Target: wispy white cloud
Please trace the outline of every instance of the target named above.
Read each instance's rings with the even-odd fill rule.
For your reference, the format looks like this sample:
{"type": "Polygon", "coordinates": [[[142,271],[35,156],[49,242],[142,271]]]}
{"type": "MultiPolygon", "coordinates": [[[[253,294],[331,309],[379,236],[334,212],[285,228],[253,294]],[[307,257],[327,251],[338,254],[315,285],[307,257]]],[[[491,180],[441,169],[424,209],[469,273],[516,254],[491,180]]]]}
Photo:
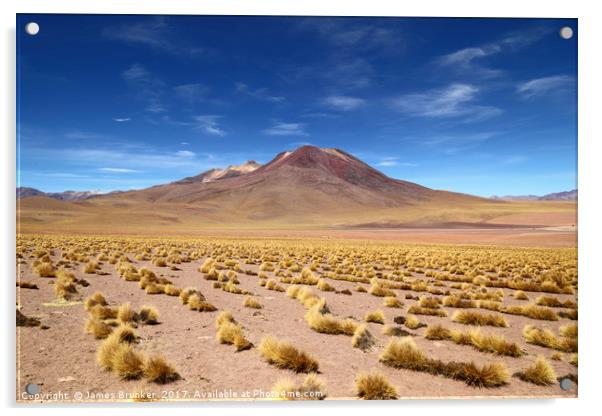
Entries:
{"type": "Polygon", "coordinates": [[[528,30],[508,33],[495,41],[476,46],[469,47],[457,50],[439,57],[435,59],[435,63],[439,66],[445,67],[449,70],[453,70],[463,75],[467,75],[472,77],[493,78],[502,75],[504,71],[487,66],[483,61],[490,56],[502,53],[515,51],[529,46],[541,39],[550,32],[548,28],[542,27],[534,27],[528,30]]]}
{"type": "Polygon", "coordinates": [[[200,115],[194,117],[196,128],[203,130],[207,134],[219,136],[225,136],[226,132],[220,127],[218,121],[222,117],[218,115],[200,115]]]}
{"type": "Polygon", "coordinates": [[[135,90],[136,94],[140,100],[146,102],[146,106],[145,110],[152,113],[161,113],[167,111],[162,100],[165,85],[163,81],[154,76],[143,66],[137,63],[132,65],[122,72],[122,76],[135,90]]]}
{"type": "Polygon", "coordinates": [[[180,150],[175,153],[176,156],[188,158],[193,157],[196,155],[194,152],[186,150],[180,150]]]}
{"type": "Polygon", "coordinates": [[[127,117],[114,117],[113,120],[114,121],[119,123],[131,121],[131,118],[127,117]]]}
{"type": "Polygon", "coordinates": [[[266,129],[262,130],[262,132],[268,135],[279,136],[306,136],[310,135],[305,131],[305,125],[302,123],[295,123],[275,122],[272,126],[266,129]]]}
{"type": "Polygon", "coordinates": [[[140,173],[141,171],[133,169],[123,168],[118,168],[104,167],[102,168],[98,168],[98,171],[109,173],[140,173]]]}
{"type": "Polygon", "coordinates": [[[338,110],[347,111],[357,109],[365,104],[365,100],[357,97],[348,96],[340,95],[333,95],[327,97],[323,99],[323,103],[328,106],[338,110]]]}
{"type": "Polygon", "coordinates": [[[166,53],[190,57],[196,57],[208,53],[207,48],[200,47],[197,45],[192,45],[183,40],[178,38],[176,29],[169,24],[168,18],[161,16],[146,17],[142,17],[138,23],[127,23],[122,25],[105,27],[101,33],[105,38],[126,43],[142,45],[166,53]]]}
{"type": "Polygon", "coordinates": [[[174,93],[179,97],[189,103],[201,102],[205,99],[208,92],[209,88],[199,83],[192,83],[180,85],[173,87],[174,93]]]}
{"type": "Polygon", "coordinates": [[[268,88],[258,88],[254,89],[249,87],[247,84],[240,82],[235,82],[235,88],[237,93],[246,95],[259,100],[272,102],[279,103],[285,101],[285,97],[276,95],[270,94],[268,88]]]}
{"type": "Polygon", "coordinates": [[[528,99],[545,95],[554,92],[559,92],[575,86],[575,82],[574,78],[566,75],[555,75],[557,76],[552,76],[534,79],[521,83],[517,87],[517,92],[523,97],[528,99]]]}
{"type": "Polygon", "coordinates": [[[392,157],[382,157],[379,161],[375,163],[376,166],[383,167],[416,167],[419,165],[418,164],[410,162],[406,162],[400,161],[398,157],[390,156],[392,157]]]}
{"type": "Polygon", "coordinates": [[[480,121],[500,114],[502,110],[496,107],[479,105],[475,104],[479,90],[476,86],[468,84],[452,84],[444,88],[429,90],[425,92],[408,94],[397,97],[392,102],[394,109],[408,115],[431,118],[461,118],[466,122],[480,121]]]}

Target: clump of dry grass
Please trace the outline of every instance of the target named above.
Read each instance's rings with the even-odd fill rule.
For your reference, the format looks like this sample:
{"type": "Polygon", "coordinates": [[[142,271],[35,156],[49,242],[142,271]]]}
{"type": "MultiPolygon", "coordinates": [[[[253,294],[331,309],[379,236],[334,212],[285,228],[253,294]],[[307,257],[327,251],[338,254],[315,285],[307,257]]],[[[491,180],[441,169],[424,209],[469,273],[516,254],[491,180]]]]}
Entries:
{"type": "Polygon", "coordinates": [[[507,341],[502,335],[488,334],[484,334],[478,330],[473,330],[466,333],[460,331],[450,330],[440,325],[429,326],[425,332],[425,338],[432,340],[449,340],[457,344],[464,345],[469,345],[480,351],[485,352],[493,353],[506,356],[517,357],[523,355],[523,352],[518,344],[507,341]]]}
{"type": "Polygon", "coordinates": [[[126,303],[119,306],[117,312],[117,318],[121,323],[126,324],[132,322],[138,321],[138,315],[132,308],[130,303],[126,303]]]}
{"type": "Polygon", "coordinates": [[[93,335],[96,339],[103,339],[112,333],[113,329],[110,325],[98,319],[91,317],[89,317],[86,321],[84,329],[86,333],[93,335]]]}
{"type": "Polygon", "coordinates": [[[115,338],[118,342],[127,343],[135,343],[138,339],[132,327],[128,325],[120,325],[110,334],[109,338],[115,338]]]}
{"type": "Polygon", "coordinates": [[[498,312],[502,310],[504,305],[500,302],[488,300],[480,300],[477,302],[477,306],[482,309],[485,309],[498,312]]]}
{"type": "Polygon", "coordinates": [[[573,365],[576,366],[578,366],[578,353],[575,353],[571,355],[568,362],[573,365]]]}
{"type": "Polygon", "coordinates": [[[85,306],[86,311],[90,311],[93,307],[97,305],[106,306],[107,302],[104,296],[101,292],[95,292],[95,293],[87,298],[86,299],[84,303],[84,308],[85,306]]]}
{"type": "Polygon", "coordinates": [[[298,349],[289,342],[279,340],[271,336],[265,336],[262,340],[259,346],[259,350],[262,356],[271,364],[279,368],[289,369],[299,373],[303,373],[316,372],[319,367],[318,361],[308,354],[298,349]]]}
{"type": "Polygon", "coordinates": [[[378,284],[372,284],[369,290],[368,289],[368,293],[374,296],[381,297],[395,297],[396,295],[394,291],[383,287],[382,285],[378,284]]]}
{"type": "Polygon", "coordinates": [[[419,306],[422,308],[431,309],[435,309],[439,308],[441,304],[441,300],[439,298],[435,297],[426,297],[424,296],[419,298],[419,306]]]}
{"type": "Polygon", "coordinates": [[[159,313],[155,307],[151,306],[142,306],[138,314],[139,320],[145,324],[150,325],[154,325],[159,323],[159,313]]]}
{"type": "Polygon", "coordinates": [[[341,320],[328,313],[324,313],[320,303],[316,303],[313,307],[309,309],[305,316],[305,318],[311,329],[317,332],[334,335],[341,334],[352,336],[358,325],[356,322],[350,319],[341,320]]]}
{"type": "Polygon", "coordinates": [[[89,312],[91,316],[101,320],[112,319],[117,318],[117,309],[112,308],[107,306],[103,306],[98,304],[91,308],[89,312]]]}
{"type": "Polygon", "coordinates": [[[386,378],[385,376],[379,373],[363,373],[365,374],[360,374],[356,377],[355,384],[357,392],[357,396],[365,400],[395,400],[399,398],[396,390],[386,378]]]}
{"type": "Polygon", "coordinates": [[[540,306],[554,307],[571,308],[576,308],[577,304],[571,300],[567,300],[563,302],[557,298],[552,296],[539,296],[535,301],[536,304],[540,306]]]}
{"type": "Polygon", "coordinates": [[[256,309],[262,309],[263,307],[261,303],[255,299],[251,297],[246,297],[243,303],[244,308],[245,307],[256,309]]]}
{"type": "Polygon", "coordinates": [[[139,378],[143,372],[144,357],[143,353],[137,350],[130,344],[124,343],[120,343],[116,349],[111,360],[111,369],[123,379],[126,380],[139,378]]]}
{"type": "Polygon", "coordinates": [[[329,292],[335,291],[335,288],[328,283],[325,279],[321,278],[318,281],[316,286],[319,290],[329,292]]]}
{"type": "Polygon", "coordinates": [[[86,263],[83,270],[85,274],[96,274],[97,271],[101,268],[98,262],[94,260],[91,260],[86,263]]]}
{"type": "Polygon", "coordinates": [[[452,321],[463,324],[468,325],[485,326],[504,327],[508,327],[508,324],[504,317],[498,314],[483,314],[478,312],[472,311],[456,311],[452,317],[452,321]]]}
{"type": "Polygon", "coordinates": [[[396,308],[402,308],[404,304],[395,297],[385,297],[383,303],[385,307],[396,308]]]}
{"type": "Polygon", "coordinates": [[[517,373],[518,377],[523,380],[538,385],[552,385],[556,383],[556,373],[554,369],[543,356],[538,356],[532,365],[522,372],[517,373]]]}
{"type": "Polygon", "coordinates": [[[172,284],[168,284],[164,286],[164,293],[169,296],[179,296],[181,292],[181,289],[177,287],[172,284]]]}
{"type": "Polygon", "coordinates": [[[353,334],[351,342],[353,347],[357,348],[363,351],[369,350],[375,343],[374,338],[368,329],[366,325],[361,325],[356,328],[353,334]]]}
{"type": "Polygon", "coordinates": [[[578,326],[573,324],[574,325],[565,325],[560,327],[559,330],[559,334],[564,337],[576,338],[578,335],[578,326]]]}
{"type": "Polygon", "coordinates": [[[383,324],[385,323],[385,317],[384,313],[380,310],[375,310],[377,311],[371,311],[367,313],[366,312],[365,318],[366,322],[370,322],[374,323],[383,324]]]}
{"type": "Polygon", "coordinates": [[[362,292],[365,293],[367,292],[367,289],[362,285],[357,285],[356,287],[356,291],[362,293],[362,292]]]}
{"type": "Polygon", "coordinates": [[[106,370],[113,370],[113,358],[118,350],[120,343],[120,339],[114,336],[109,336],[101,343],[97,350],[96,354],[96,358],[99,365],[106,370]]]}
{"type": "Polygon", "coordinates": [[[179,297],[183,304],[187,304],[189,300],[190,296],[194,295],[196,294],[201,300],[205,300],[205,298],[198,289],[197,289],[193,287],[189,287],[180,291],[179,297]]]}
{"type": "Polygon", "coordinates": [[[471,299],[464,299],[456,295],[451,295],[443,298],[443,305],[447,307],[462,308],[477,308],[477,302],[471,299]]]}
{"type": "Polygon", "coordinates": [[[241,326],[235,321],[230,312],[226,311],[220,313],[216,319],[216,326],[217,330],[216,337],[220,343],[234,345],[237,351],[249,349],[253,346],[245,337],[241,326]]]}
{"type": "Polygon", "coordinates": [[[40,277],[55,277],[55,269],[51,263],[47,262],[42,262],[35,266],[34,269],[35,273],[40,277]]]}
{"type": "Polygon", "coordinates": [[[523,336],[528,343],[554,349],[564,352],[576,352],[578,348],[578,341],[577,337],[576,330],[561,327],[561,337],[557,337],[551,330],[545,329],[540,329],[531,325],[526,325],[523,329],[523,336]]]}
{"type": "Polygon", "coordinates": [[[314,373],[308,374],[301,385],[297,385],[291,379],[282,379],[277,381],[271,390],[279,400],[322,400],[327,397],[325,390],[324,384],[314,373]]]}
{"type": "Polygon", "coordinates": [[[382,334],[388,336],[398,336],[396,337],[402,336],[406,336],[410,335],[410,333],[402,329],[403,328],[387,325],[385,325],[382,330],[382,334]]]}
{"type": "Polygon", "coordinates": [[[198,293],[194,293],[188,298],[187,302],[189,309],[202,312],[212,312],[218,310],[215,306],[204,300],[204,297],[198,293]]]}
{"type": "Polygon", "coordinates": [[[168,363],[166,359],[161,355],[156,355],[145,360],[143,366],[142,371],[144,376],[148,381],[160,384],[165,384],[179,379],[180,377],[174,367],[168,363]]]}
{"type": "Polygon", "coordinates": [[[267,280],[265,286],[268,290],[270,290],[280,292],[285,292],[285,288],[278,284],[276,281],[272,280],[267,280]]]}
{"type": "Polygon", "coordinates": [[[529,300],[529,298],[527,294],[523,291],[522,290],[518,290],[514,292],[514,298],[518,300],[529,300]]]}
{"type": "Polygon", "coordinates": [[[563,359],[563,354],[560,352],[554,352],[550,358],[555,361],[562,361],[563,359]]]}
{"type": "Polygon", "coordinates": [[[385,349],[378,359],[385,364],[392,367],[406,369],[414,371],[425,372],[436,375],[441,375],[445,377],[463,381],[469,385],[481,387],[497,387],[508,383],[509,378],[509,374],[506,367],[503,363],[497,363],[489,364],[479,367],[473,363],[453,362],[446,363],[426,356],[416,345],[414,341],[409,337],[405,337],[400,340],[392,340],[385,349]]]}
{"type": "Polygon", "coordinates": [[[553,321],[557,321],[559,319],[558,314],[554,311],[546,307],[542,307],[532,304],[521,306],[517,305],[509,306],[503,309],[501,312],[516,315],[520,315],[528,317],[532,319],[553,321]]]}
{"type": "Polygon", "coordinates": [[[404,322],[404,324],[407,328],[415,330],[419,328],[424,325],[413,315],[408,315],[404,322]]]}
{"type": "Polygon", "coordinates": [[[428,308],[417,305],[411,305],[409,309],[408,308],[408,313],[410,313],[418,315],[437,316],[441,317],[445,317],[448,316],[447,311],[440,309],[428,308]]]}

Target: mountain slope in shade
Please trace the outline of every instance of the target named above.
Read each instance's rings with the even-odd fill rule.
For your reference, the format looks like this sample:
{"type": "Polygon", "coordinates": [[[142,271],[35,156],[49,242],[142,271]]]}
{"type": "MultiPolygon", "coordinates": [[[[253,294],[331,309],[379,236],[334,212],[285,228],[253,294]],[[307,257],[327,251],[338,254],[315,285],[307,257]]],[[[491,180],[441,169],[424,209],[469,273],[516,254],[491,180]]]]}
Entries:
{"type": "Polygon", "coordinates": [[[547,194],[542,196],[532,195],[510,195],[498,197],[499,196],[492,196],[492,199],[500,200],[517,201],[576,201],[578,198],[578,189],[573,190],[547,194]]]}
{"type": "Polygon", "coordinates": [[[19,199],[36,196],[45,196],[53,199],[65,201],[76,201],[83,200],[97,196],[101,195],[101,193],[94,191],[72,191],[70,190],[61,192],[47,193],[34,188],[26,187],[18,187],[16,190],[17,199],[19,199]]]}

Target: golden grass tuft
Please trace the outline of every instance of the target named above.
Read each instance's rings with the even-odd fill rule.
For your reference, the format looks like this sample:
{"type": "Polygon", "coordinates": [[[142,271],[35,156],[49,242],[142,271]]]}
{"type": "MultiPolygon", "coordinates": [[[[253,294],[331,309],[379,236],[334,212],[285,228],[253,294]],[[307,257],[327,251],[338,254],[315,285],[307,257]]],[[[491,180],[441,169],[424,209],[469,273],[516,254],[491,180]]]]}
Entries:
{"type": "Polygon", "coordinates": [[[203,297],[198,293],[193,293],[188,299],[188,303],[189,309],[202,312],[212,312],[218,310],[215,306],[205,301],[203,297]]]}
{"type": "Polygon", "coordinates": [[[372,335],[365,324],[357,327],[353,334],[351,342],[353,347],[365,351],[369,350],[375,343],[374,337],[372,335]]]}
{"type": "Polygon", "coordinates": [[[113,370],[113,358],[121,343],[118,337],[113,336],[109,336],[100,344],[97,350],[96,354],[96,358],[98,363],[103,369],[108,370],[113,370]]]}
{"type": "Polygon", "coordinates": [[[416,329],[420,328],[423,324],[419,321],[417,317],[413,315],[408,315],[406,319],[405,320],[404,324],[407,328],[415,330],[416,329]]]}
{"type": "Polygon", "coordinates": [[[246,297],[243,303],[244,308],[245,307],[246,307],[254,309],[262,309],[263,307],[261,303],[255,299],[251,297],[246,297]]]}
{"type": "Polygon", "coordinates": [[[523,380],[538,385],[543,385],[545,386],[557,383],[557,377],[554,369],[543,356],[538,356],[532,365],[522,372],[517,373],[518,377],[523,380]]]}
{"type": "Polygon", "coordinates": [[[396,308],[402,308],[404,304],[395,297],[385,297],[383,301],[383,303],[385,307],[396,308]]]}
{"type": "Polygon", "coordinates": [[[447,307],[462,308],[477,308],[477,302],[471,299],[464,299],[456,295],[451,295],[443,298],[443,305],[447,307]]]}
{"type": "Polygon", "coordinates": [[[172,365],[170,365],[162,355],[156,355],[145,360],[143,366],[142,371],[145,378],[150,382],[161,384],[166,384],[178,380],[180,376],[172,365]]]}
{"type": "Polygon", "coordinates": [[[181,292],[181,289],[177,287],[172,284],[168,284],[164,286],[164,293],[169,296],[179,296],[181,292]]]}
{"type": "Polygon", "coordinates": [[[567,333],[572,334],[573,329],[566,329],[563,331],[561,326],[561,337],[557,337],[551,330],[545,329],[540,329],[531,325],[526,325],[523,329],[523,336],[528,343],[565,352],[577,352],[578,346],[578,340],[576,334],[573,336],[562,336],[563,333],[567,333]]]}
{"type": "Polygon", "coordinates": [[[123,379],[125,380],[136,379],[140,377],[143,373],[143,366],[145,358],[142,352],[138,351],[130,344],[124,343],[119,343],[111,359],[111,369],[123,379]]]}
{"type": "Polygon", "coordinates": [[[441,317],[445,317],[448,315],[447,311],[440,309],[428,308],[417,305],[411,305],[409,309],[408,308],[408,313],[419,315],[436,316],[441,317]]]}
{"type": "Polygon", "coordinates": [[[368,291],[368,293],[374,296],[381,297],[394,297],[396,296],[395,292],[389,289],[385,288],[380,285],[376,284],[373,284],[368,291]]]}
{"type": "Polygon", "coordinates": [[[132,308],[130,303],[126,303],[119,306],[117,310],[117,320],[125,324],[132,322],[138,321],[138,316],[132,308]]]}
{"type": "Polygon", "coordinates": [[[144,305],[146,306],[142,306],[138,314],[140,321],[148,325],[154,325],[159,323],[159,313],[156,308],[152,306],[148,306],[144,305]]]}
{"type": "Polygon", "coordinates": [[[85,332],[92,335],[98,339],[104,339],[112,333],[113,329],[110,325],[98,319],[90,317],[86,320],[84,328],[85,332]]]}
{"type": "Polygon", "coordinates": [[[414,341],[410,337],[406,337],[399,340],[392,339],[378,359],[385,364],[395,368],[405,369],[433,374],[464,381],[468,385],[480,387],[497,387],[508,383],[509,379],[509,374],[506,366],[502,363],[487,364],[479,368],[475,363],[451,362],[447,363],[427,357],[416,345],[414,341]]]}
{"type": "Polygon", "coordinates": [[[289,342],[279,340],[271,336],[265,336],[262,340],[259,346],[259,350],[264,359],[271,364],[279,368],[292,370],[299,373],[306,373],[318,371],[319,365],[318,361],[308,354],[298,349],[289,342]]]}
{"type": "Polygon", "coordinates": [[[529,300],[529,298],[527,294],[523,291],[522,290],[518,290],[514,292],[514,298],[518,300],[529,300]]]}
{"type": "Polygon", "coordinates": [[[420,308],[432,309],[436,309],[440,307],[441,303],[440,299],[436,297],[420,297],[419,304],[420,308]]]}
{"type": "Polygon", "coordinates": [[[43,262],[34,267],[34,269],[35,273],[40,277],[55,277],[55,270],[52,264],[47,262],[43,262]]]}
{"type": "Polygon", "coordinates": [[[119,343],[133,343],[137,342],[137,337],[132,327],[128,325],[120,325],[116,328],[115,328],[108,338],[112,338],[116,339],[119,343]]]}
{"type": "Polygon", "coordinates": [[[103,306],[98,304],[91,308],[89,312],[91,316],[101,320],[112,319],[117,318],[117,309],[112,308],[107,306],[103,306]]]}
{"type": "Polygon", "coordinates": [[[201,300],[205,300],[204,296],[197,289],[193,287],[189,287],[180,291],[179,297],[183,304],[187,304],[190,297],[191,296],[195,294],[199,296],[201,300]]]}
{"type": "Polygon", "coordinates": [[[322,400],[327,397],[325,390],[324,383],[314,374],[312,373],[307,375],[302,384],[298,385],[289,379],[281,379],[277,381],[271,389],[272,392],[275,397],[280,400],[322,400]]]}
{"type": "Polygon", "coordinates": [[[508,324],[504,317],[498,314],[485,314],[473,311],[466,311],[456,311],[452,317],[452,321],[466,325],[485,326],[504,327],[508,327],[508,324]]]}
{"type": "Polygon", "coordinates": [[[358,374],[355,380],[355,388],[357,391],[357,396],[365,400],[397,400],[399,397],[396,390],[386,377],[379,373],[365,373],[361,374],[358,374]]]}
{"type": "Polygon", "coordinates": [[[335,291],[335,288],[328,283],[325,279],[321,278],[318,281],[316,286],[319,290],[329,292],[335,291]]]}
{"type": "Polygon", "coordinates": [[[350,319],[341,320],[336,318],[332,315],[321,311],[320,304],[318,303],[307,311],[305,318],[311,329],[317,332],[322,333],[335,335],[342,334],[352,336],[357,328],[358,324],[354,321],[350,319]]]}
{"type": "Polygon", "coordinates": [[[399,398],[396,390],[390,383],[385,376],[379,373],[364,373],[358,375],[355,381],[355,385],[357,392],[357,396],[365,400],[395,400],[399,398]]]}
{"type": "Polygon", "coordinates": [[[385,317],[384,313],[380,310],[375,310],[377,311],[371,311],[367,313],[366,312],[365,318],[366,322],[370,322],[374,323],[383,324],[385,323],[385,317]]]}
{"type": "Polygon", "coordinates": [[[107,302],[103,294],[102,293],[97,291],[92,295],[85,299],[84,306],[86,310],[86,311],[90,311],[93,307],[97,305],[106,306],[107,302]]]}
{"type": "Polygon", "coordinates": [[[216,319],[216,325],[217,329],[216,338],[220,343],[234,345],[237,351],[249,349],[253,346],[245,337],[241,326],[237,324],[229,312],[223,311],[216,319]]]}
{"type": "Polygon", "coordinates": [[[558,314],[553,310],[545,307],[538,306],[534,304],[530,304],[523,306],[515,305],[506,307],[501,311],[504,313],[516,315],[520,315],[528,317],[532,319],[553,321],[557,321],[559,318],[558,314]]]}

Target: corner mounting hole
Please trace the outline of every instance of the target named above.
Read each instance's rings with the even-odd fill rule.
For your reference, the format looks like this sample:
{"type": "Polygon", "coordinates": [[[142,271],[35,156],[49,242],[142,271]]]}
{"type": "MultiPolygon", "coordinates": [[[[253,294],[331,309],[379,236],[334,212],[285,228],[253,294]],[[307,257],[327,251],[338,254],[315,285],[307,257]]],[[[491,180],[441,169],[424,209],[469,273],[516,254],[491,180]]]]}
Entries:
{"type": "Polygon", "coordinates": [[[567,26],[560,28],[560,35],[563,39],[567,40],[572,38],[573,36],[573,30],[571,27],[567,26]]]}
{"type": "Polygon", "coordinates": [[[38,34],[40,29],[39,25],[35,22],[30,22],[26,24],[25,29],[26,33],[33,36],[38,34]]]}

